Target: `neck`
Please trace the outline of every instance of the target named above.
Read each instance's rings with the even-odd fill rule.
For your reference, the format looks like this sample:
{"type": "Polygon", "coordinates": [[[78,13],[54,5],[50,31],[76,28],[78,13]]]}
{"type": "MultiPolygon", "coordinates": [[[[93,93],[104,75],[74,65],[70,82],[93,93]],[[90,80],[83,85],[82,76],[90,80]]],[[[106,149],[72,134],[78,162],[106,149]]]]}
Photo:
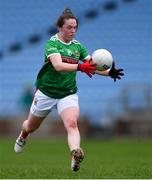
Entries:
{"type": "Polygon", "coordinates": [[[67,40],[64,36],[63,38],[62,34],[59,33],[58,36],[58,38],[62,41],[66,43],[69,43],[70,41],[71,40],[67,40]]]}

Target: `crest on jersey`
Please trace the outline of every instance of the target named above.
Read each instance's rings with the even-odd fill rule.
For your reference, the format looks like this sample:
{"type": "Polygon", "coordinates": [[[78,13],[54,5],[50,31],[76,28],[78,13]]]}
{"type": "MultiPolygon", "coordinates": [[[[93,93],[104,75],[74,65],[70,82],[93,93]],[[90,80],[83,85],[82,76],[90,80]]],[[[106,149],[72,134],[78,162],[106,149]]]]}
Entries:
{"type": "Polygon", "coordinates": [[[77,51],[75,51],[75,56],[78,57],[79,56],[79,52],[77,51]]]}

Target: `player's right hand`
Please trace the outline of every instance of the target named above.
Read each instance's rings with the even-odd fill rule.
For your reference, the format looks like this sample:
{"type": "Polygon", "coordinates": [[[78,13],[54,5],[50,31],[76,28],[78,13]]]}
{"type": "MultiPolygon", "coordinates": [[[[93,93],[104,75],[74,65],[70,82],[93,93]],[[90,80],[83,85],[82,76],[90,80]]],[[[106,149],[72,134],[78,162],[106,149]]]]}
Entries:
{"type": "Polygon", "coordinates": [[[90,60],[87,60],[83,63],[82,64],[78,64],[78,66],[77,70],[85,73],[91,78],[93,74],[94,76],[96,69],[96,64],[95,63],[91,63],[92,59],[88,59],[90,60]]]}

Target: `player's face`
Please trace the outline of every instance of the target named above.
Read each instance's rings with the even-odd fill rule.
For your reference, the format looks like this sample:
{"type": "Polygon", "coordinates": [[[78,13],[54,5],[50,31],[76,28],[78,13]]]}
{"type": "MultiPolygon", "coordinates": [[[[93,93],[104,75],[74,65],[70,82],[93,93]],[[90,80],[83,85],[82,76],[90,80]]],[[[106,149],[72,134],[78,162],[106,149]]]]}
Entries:
{"type": "Polygon", "coordinates": [[[63,41],[68,42],[72,40],[77,30],[77,23],[75,19],[65,19],[64,22],[63,26],[60,28],[59,27],[59,32],[60,36],[63,41]]]}

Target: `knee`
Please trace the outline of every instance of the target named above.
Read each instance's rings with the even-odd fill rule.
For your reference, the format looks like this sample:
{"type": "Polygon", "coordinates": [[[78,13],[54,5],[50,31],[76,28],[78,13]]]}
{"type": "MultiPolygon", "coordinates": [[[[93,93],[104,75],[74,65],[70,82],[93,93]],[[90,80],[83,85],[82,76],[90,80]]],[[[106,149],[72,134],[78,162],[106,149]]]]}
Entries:
{"type": "Polygon", "coordinates": [[[70,117],[67,121],[67,123],[65,125],[66,128],[69,129],[76,129],[77,127],[77,119],[71,118],[70,117]]]}

